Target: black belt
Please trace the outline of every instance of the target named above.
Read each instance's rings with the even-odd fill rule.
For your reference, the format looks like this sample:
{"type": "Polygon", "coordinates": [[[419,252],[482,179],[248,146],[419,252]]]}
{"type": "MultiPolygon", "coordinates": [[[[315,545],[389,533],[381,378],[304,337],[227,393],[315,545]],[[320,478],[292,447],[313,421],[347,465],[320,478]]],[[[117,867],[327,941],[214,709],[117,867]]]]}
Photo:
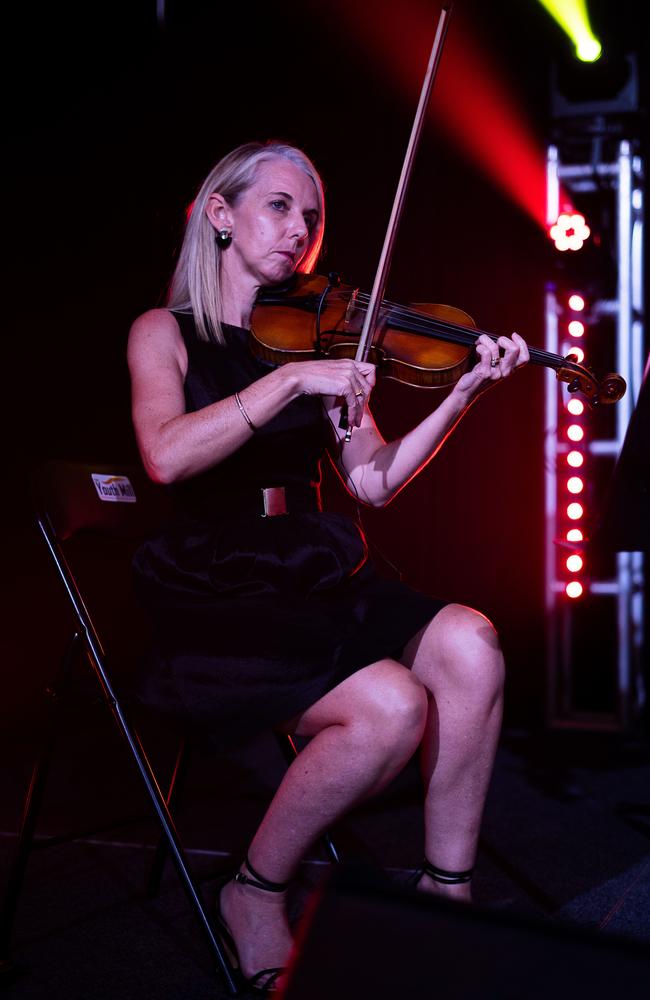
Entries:
{"type": "Polygon", "coordinates": [[[237,513],[256,514],[263,517],[270,517],[293,513],[317,512],[321,510],[320,489],[318,485],[305,483],[263,488],[252,488],[242,491],[224,492],[209,500],[209,507],[216,513],[237,513]]]}

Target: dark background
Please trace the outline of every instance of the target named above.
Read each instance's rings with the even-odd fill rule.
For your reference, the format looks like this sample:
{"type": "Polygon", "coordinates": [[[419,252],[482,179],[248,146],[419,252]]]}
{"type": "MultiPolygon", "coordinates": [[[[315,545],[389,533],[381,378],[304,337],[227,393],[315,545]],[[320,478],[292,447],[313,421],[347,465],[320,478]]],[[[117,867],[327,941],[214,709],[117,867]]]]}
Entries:
{"type": "MultiPolygon", "coordinates": [[[[4,697],[1,711],[14,719],[26,708],[64,644],[68,619],[34,532],[27,484],[31,467],[44,457],[75,457],[119,462],[135,455],[130,423],[125,348],[129,325],[140,312],[161,302],[180,237],[184,210],[211,165],[234,146],[251,139],[281,138],[305,148],[326,180],[329,216],[323,269],[335,269],[352,285],[371,286],[415,109],[369,49],[341,18],[335,1],[272,4],[169,2],[162,26],[153,0],[106,4],[24,5],[5,16],[5,276],[5,496],[4,697]]],[[[499,627],[509,664],[508,720],[533,726],[542,716],[544,689],[543,528],[543,371],[533,366],[488,395],[470,411],[440,456],[385,511],[363,514],[370,540],[417,587],[482,609],[499,627]]],[[[542,228],[488,180],[431,121],[423,134],[389,281],[388,294],[394,301],[445,301],[467,310],[481,327],[501,334],[516,329],[534,345],[544,346],[543,287],[553,275],[553,257],[542,228]]],[[[468,22],[497,63],[542,154],[550,134],[550,67],[570,52],[569,42],[535,0],[458,0],[451,24],[468,22]]],[[[401,433],[438,403],[441,394],[383,383],[373,401],[380,428],[389,437],[401,433]]],[[[638,21],[640,3],[590,4],[604,37],[639,52],[644,31],[638,21]]],[[[393,16],[398,45],[402,11],[417,7],[416,0],[367,5],[369,34],[374,16],[393,16]]],[[[349,510],[349,502],[326,469],[326,488],[332,503],[349,510]]],[[[440,8],[431,3],[431,37],[440,8]]]]}

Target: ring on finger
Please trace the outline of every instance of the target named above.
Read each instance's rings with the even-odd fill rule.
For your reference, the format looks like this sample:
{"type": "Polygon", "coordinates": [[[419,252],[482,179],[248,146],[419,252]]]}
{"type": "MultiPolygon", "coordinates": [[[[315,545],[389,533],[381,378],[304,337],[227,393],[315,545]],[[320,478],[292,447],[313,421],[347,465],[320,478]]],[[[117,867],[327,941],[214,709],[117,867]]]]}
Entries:
{"type": "Polygon", "coordinates": [[[362,397],[364,396],[364,392],[361,390],[359,390],[355,392],[355,396],[358,397],[362,397]]]}
{"type": "Polygon", "coordinates": [[[496,358],[492,358],[490,363],[491,367],[491,368],[495,368],[499,365],[501,361],[501,357],[494,357],[496,358]]]}

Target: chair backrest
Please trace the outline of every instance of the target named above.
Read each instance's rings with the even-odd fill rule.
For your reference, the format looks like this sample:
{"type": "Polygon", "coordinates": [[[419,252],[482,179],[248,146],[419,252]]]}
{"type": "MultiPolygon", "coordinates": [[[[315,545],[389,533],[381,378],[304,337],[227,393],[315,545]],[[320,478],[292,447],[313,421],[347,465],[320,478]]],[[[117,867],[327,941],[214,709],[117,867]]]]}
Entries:
{"type": "Polygon", "coordinates": [[[156,528],[170,514],[171,502],[166,488],[154,484],[139,466],[129,463],[88,463],[60,460],[49,460],[34,470],[32,485],[34,499],[39,517],[46,518],[57,540],[63,543],[81,531],[93,531],[123,539],[141,539],[156,528]]]}
{"type": "Polygon", "coordinates": [[[151,482],[141,468],[130,463],[93,463],[59,460],[51,460],[38,467],[32,477],[33,496],[39,527],[46,541],[59,575],[83,624],[86,618],[90,629],[97,635],[111,662],[129,673],[149,636],[146,617],[138,605],[132,590],[130,565],[135,548],[170,516],[171,500],[166,489],[151,482]]]}

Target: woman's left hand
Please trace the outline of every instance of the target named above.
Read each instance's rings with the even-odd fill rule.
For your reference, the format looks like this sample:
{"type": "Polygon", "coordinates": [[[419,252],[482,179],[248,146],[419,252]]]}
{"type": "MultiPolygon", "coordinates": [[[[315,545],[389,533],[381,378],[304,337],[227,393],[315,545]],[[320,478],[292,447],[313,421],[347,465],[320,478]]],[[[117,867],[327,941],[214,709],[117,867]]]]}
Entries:
{"type": "Polygon", "coordinates": [[[471,402],[477,396],[495,383],[502,380],[527,363],[529,359],[529,352],[525,340],[515,332],[510,338],[501,335],[496,342],[484,334],[477,339],[475,347],[479,360],[472,370],[463,375],[456,385],[453,391],[467,397],[467,402],[471,402]]]}

